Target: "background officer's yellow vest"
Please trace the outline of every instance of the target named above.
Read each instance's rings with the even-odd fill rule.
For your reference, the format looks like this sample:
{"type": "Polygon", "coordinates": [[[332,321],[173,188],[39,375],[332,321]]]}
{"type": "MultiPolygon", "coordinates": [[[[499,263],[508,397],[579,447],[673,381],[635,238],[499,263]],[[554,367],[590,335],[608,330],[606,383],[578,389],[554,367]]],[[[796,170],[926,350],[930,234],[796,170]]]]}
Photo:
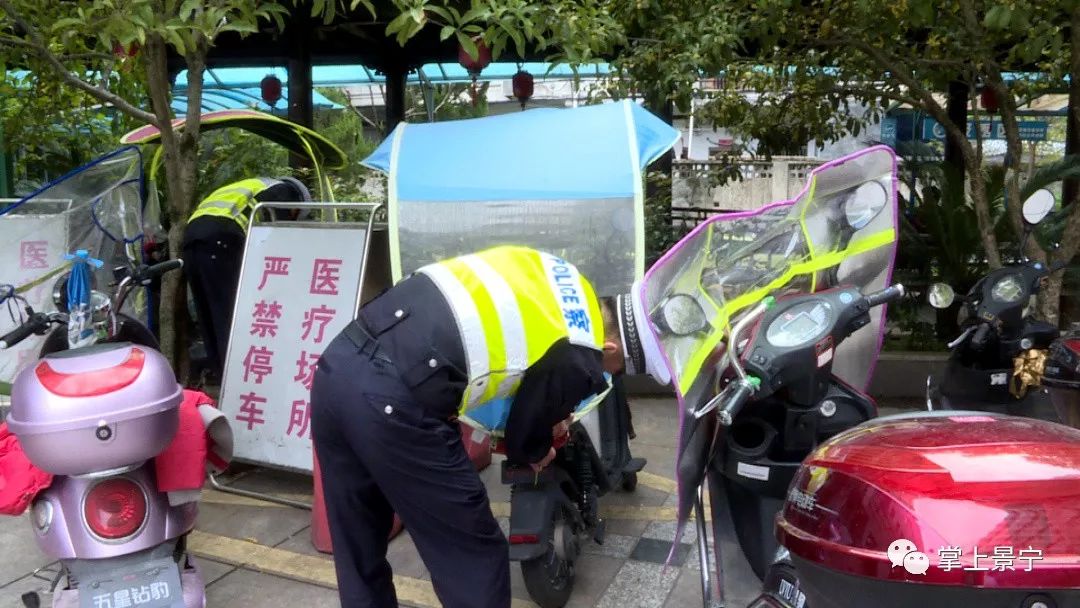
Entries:
{"type": "Polygon", "coordinates": [[[516,392],[525,370],[541,358],[556,341],[567,337],[571,343],[601,350],[605,337],[599,302],[592,287],[573,265],[552,255],[523,247],[503,246],[421,267],[417,272],[427,275],[435,282],[451,306],[460,332],[468,366],[469,384],[460,407],[463,412],[494,399],[512,396],[516,392]]]}
{"type": "Polygon", "coordinates": [[[201,216],[212,216],[229,218],[235,221],[246,231],[251,212],[255,205],[255,196],[270,187],[282,183],[278,180],[266,178],[251,178],[232,183],[215,190],[200,203],[189,218],[189,222],[201,216]]]}

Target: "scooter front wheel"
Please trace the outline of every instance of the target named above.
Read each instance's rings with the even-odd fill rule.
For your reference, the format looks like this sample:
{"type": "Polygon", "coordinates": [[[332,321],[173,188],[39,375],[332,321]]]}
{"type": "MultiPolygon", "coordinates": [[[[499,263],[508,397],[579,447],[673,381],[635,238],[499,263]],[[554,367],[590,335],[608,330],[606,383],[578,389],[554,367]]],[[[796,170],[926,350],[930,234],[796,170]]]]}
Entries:
{"type": "Polygon", "coordinates": [[[548,548],[544,555],[521,562],[522,573],[529,596],[542,608],[561,608],[567,604],[573,589],[575,579],[574,564],[575,551],[569,548],[576,544],[576,540],[567,536],[574,534],[560,510],[556,510],[553,524],[548,540],[548,548]]]}

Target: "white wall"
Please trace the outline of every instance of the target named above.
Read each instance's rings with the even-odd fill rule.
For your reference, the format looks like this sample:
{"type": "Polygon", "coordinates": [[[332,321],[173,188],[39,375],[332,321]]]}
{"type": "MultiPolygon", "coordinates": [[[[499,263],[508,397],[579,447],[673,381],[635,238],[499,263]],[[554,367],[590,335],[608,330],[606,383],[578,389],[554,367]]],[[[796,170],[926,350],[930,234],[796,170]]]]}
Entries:
{"type": "MultiPolygon", "coordinates": [[[[834,159],[867,147],[872,142],[879,141],[881,132],[880,124],[871,124],[856,137],[847,137],[833,143],[824,143],[810,142],[805,153],[807,156],[826,159],[834,159]]],[[[690,160],[707,160],[709,156],[709,147],[715,145],[717,140],[733,137],[729,131],[723,128],[715,129],[699,121],[695,121],[693,137],[689,156],[690,160]]],[[[689,135],[689,118],[679,118],[674,121],[674,126],[682,132],[683,136],[675,148],[676,157],[682,158],[682,152],[689,135]]],[[[868,112],[867,106],[853,106],[853,113],[861,117],[868,112]]],[[[751,140],[749,148],[753,150],[757,143],[751,140]]],[[[753,100],[756,95],[748,93],[748,98],[753,100]]]]}

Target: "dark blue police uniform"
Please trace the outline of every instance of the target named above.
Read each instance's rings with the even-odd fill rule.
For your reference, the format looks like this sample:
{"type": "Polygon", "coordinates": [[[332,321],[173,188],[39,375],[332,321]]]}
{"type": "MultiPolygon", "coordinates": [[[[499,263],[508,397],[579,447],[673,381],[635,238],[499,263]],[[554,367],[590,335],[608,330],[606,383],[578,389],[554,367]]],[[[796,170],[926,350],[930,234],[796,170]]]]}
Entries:
{"type": "MultiPolygon", "coordinates": [[[[505,608],[511,603],[507,541],[491,512],[487,493],[464,448],[456,416],[467,381],[463,348],[450,307],[433,282],[424,275],[412,275],[364,306],[358,318],[333,340],[320,359],[311,392],[312,434],[322,474],[341,602],[346,608],[397,606],[386,550],[394,511],[401,517],[431,575],[435,592],[446,608],[505,608]]],[[[508,461],[523,464],[540,461],[551,447],[553,425],[567,417],[577,402],[605,388],[600,352],[562,342],[558,342],[526,372],[512,406],[506,431],[508,461]]]]}

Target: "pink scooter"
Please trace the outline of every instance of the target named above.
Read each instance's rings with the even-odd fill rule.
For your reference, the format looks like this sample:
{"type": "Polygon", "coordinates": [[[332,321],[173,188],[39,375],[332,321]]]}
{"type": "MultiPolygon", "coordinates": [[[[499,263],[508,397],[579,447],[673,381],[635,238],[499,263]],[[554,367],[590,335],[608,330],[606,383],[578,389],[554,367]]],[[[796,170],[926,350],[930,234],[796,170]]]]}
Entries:
{"type": "MultiPolygon", "coordinates": [[[[57,297],[58,313],[31,313],[25,323],[0,339],[0,348],[11,346],[33,334],[44,335],[52,324],[60,325],[47,340],[40,360],[21,371],[14,381],[8,426],[33,464],[55,476],[50,487],[39,494],[31,505],[31,521],[40,550],[61,563],[60,573],[53,585],[53,608],[200,608],[205,606],[204,584],[200,572],[186,552],[186,536],[194,527],[198,506],[191,496],[181,498],[157,491],[153,458],[163,452],[177,434],[182,391],[167,360],[159,351],[152,333],[135,319],[119,313],[130,290],[182,265],[178,259],[147,267],[117,270],[120,280],[113,301],[96,293],[98,325],[103,337],[90,346],[67,349],[67,306],[57,297]]],[[[30,593],[23,596],[24,605],[32,608],[40,605],[40,596],[30,593]]]]}

